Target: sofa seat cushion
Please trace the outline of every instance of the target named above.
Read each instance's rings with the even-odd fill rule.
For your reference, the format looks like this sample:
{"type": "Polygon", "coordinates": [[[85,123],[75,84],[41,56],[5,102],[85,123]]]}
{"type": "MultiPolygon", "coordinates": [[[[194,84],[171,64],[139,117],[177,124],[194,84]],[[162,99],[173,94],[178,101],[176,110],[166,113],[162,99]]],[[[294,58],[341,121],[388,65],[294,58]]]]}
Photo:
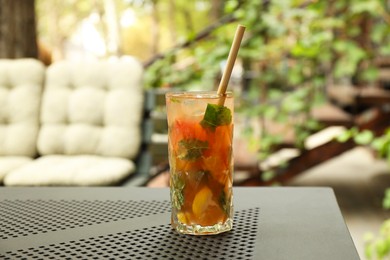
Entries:
{"type": "Polygon", "coordinates": [[[113,185],[132,174],[135,170],[135,166],[133,162],[127,159],[111,157],[106,157],[91,155],[68,156],[66,155],[50,155],[41,157],[30,163],[7,174],[4,180],[4,184],[8,186],[93,186],[102,186],[113,185]]]}
{"type": "Polygon", "coordinates": [[[2,183],[5,176],[11,171],[19,167],[32,161],[33,160],[31,157],[23,156],[1,156],[0,159],[0,183],[2,183]]]}
{"type": "Polygon", "coordinates": [[[22,156],[35,157],[37,154],[37,138],[39,130],[39,119],[42,91],[45,73],[45,69],[42,63],[37,60],[31,59],[0,59],[0,156],[22,156]]]}

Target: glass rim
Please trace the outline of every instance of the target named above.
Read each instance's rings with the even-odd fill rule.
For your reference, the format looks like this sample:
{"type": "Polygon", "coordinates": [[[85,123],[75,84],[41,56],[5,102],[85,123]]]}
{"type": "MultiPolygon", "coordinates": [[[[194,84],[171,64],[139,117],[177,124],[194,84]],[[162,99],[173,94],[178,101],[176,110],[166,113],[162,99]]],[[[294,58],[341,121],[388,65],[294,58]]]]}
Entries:
{"type": "Polygon", "coordinates": [[[217,91],[170,91],[172,92],[168,92],[165,94],[166,98],[192,98],[197,99],[197,98],[201,99],[206,98],[220,98],[224,96],[228,98],[234,97],[233,96],[233,92],[229,91],[228,91],[224,94],[218,94],[217,91]]]}

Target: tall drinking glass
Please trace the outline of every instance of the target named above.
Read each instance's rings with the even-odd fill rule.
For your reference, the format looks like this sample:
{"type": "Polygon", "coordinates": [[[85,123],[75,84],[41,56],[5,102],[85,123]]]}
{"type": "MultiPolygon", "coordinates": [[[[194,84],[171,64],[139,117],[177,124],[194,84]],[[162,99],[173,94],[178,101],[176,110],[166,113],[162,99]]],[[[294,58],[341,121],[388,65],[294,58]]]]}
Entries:
{"type": "Polygon", "coordinates": [[[232,149],[233,127],[233,96],[231,91],[222,96],[214,92],[172,92],[166,94],[167,115],[169,131],[168,136],[169,140],[168,144],[170,171],[170,192],[172,208],[171,222],[174,229],[181,233],[197,235],[215,234],[231,230],[233,216],[232,191],[233,153],[232,149]]]}

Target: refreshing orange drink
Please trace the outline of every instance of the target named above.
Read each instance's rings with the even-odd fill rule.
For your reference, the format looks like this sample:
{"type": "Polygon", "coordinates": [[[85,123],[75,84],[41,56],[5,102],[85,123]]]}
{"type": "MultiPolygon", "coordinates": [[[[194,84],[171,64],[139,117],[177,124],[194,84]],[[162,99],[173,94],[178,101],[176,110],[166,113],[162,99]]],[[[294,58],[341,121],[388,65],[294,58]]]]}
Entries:
{"type": "Polygon", "coordinates": [[[172,225],[178,232],[197,235],[210,234],[215,234],[231,230],[232,226],[232,181],[233,161],[232,148],[233,126],[233,95],[229,92],[221,96],[214,92],[183,92],[179,93],[166,93],[167,116],[169,131],[168,135],[169,139],[168,145],[170,170],[170,192],[172,207],[172,214],[171,221],[172,225]]]}

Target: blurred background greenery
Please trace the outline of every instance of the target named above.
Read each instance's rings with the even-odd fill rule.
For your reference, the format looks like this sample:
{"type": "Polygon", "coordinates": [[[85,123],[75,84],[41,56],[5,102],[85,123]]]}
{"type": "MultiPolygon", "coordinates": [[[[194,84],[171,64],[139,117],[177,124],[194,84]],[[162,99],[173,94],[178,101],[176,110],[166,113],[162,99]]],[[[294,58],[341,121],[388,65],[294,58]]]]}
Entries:
{"type": "MultiPolygon", "coordinates": [[[[349,142],[372,147],[378,156],[385,158],[390,162],[390,137],[388,117],[390,77],[390,2],[385,0],[192,0],[39,0],[30,1],[13,1],[1,0],[3,22],[11,24],[18,17],[28,17],[26,24],[34,24],[36,29],[33,33],[20,32],[30,44],[13,45],[5,38],[0,38],[0,58],[38,57],[47,64],[63,59],[112,59],[126,55],[136,56],[145,66],[145,89],[163,89],[207,90],[216,89],[237,24],[244,24],[247,28],[230,84],[230,89],[236,93],[237,111],[244,123],[243,133],[259,161],[265,160],[280,147],[286,146],[286,136],[293,136],[287,143],[303,154],[309,150],[305,144],[312,134],[330,125],[342,125],[348,128],[338,139],[341,147],[335,155],[351,147],[349,142]],[[329,112],[331,119],[338,113],[344,115],[345,121],[336,123],[316,117],[315,109],[323,105],[336,109],[329,112]],[[379,114],[380,127],[369,120],[361,125],[359,116],[367,118],[367,111],[379,114]],[[366,89],[385,90],[367,99],[363,94],[366,89]],[[275,126],[283,126],[281,131],[274,131],[275,126]]],[[[390,253],[389,225],[385,223],[381,237],[369,236],[366,249],[368,258],[383,258],[390,253]]],[[[258,178],[268,185],[280,181],[278,169],[260,170],[258,178]]],[[[0,32],[4,35],[9,35],[12,26],[2,26],[0,32]]],[[[388,192],[383,205],[389,209],[390,196],[388,192]]],[[[290,162],[286,161],[277,167],[287,169],[290,162]]],[[[11,31],[16,38],[19,32],[11,31]]]]}

